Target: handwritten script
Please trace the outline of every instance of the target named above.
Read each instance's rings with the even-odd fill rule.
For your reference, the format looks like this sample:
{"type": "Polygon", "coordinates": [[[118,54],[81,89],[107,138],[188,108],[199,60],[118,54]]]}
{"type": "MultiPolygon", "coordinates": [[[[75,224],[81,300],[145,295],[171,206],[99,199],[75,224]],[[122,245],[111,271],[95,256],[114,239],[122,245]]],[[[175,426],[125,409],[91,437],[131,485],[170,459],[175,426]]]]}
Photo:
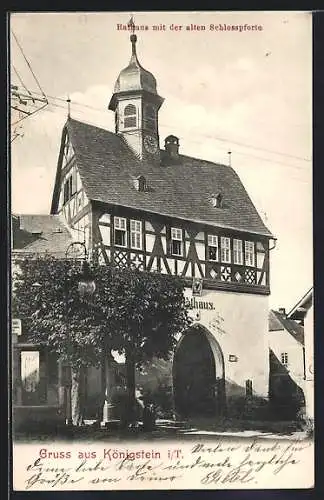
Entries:
{"type": "Polygon", "coordinates": [[[313,443],[301,440],[288,441],[278,440],[271,441],[255,439],[246,441],[234,442],[228,440],[176,443],[169,444],[154,442],[154,448],[133,443],[126,447],[120,443],[113,445],[88,444],[83,447],[78,444],[70,446],[66,443],[60,446],[56,443],[46,447],[33,446],[33,454],[20,454],[19,463],[17,456],[14,462],[15,483],[19,479],[16,489],[25,490],[46,490],[139,489],[174,489],[197,488],[201,489],[250,488],[262,488],[267,484],[284,483],[288,477],[297,478],[305,468],[313,443]],[[22,456],[26,457],[24,465],[20,462],[22,456]]]}

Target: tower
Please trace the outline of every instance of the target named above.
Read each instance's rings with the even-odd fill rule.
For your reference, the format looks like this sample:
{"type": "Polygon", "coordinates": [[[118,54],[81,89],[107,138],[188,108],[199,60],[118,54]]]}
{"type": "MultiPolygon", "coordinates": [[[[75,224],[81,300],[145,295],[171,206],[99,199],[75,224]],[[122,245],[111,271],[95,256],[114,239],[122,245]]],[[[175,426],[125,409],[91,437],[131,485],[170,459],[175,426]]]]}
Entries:
{"type": "Polygon", "coordinates": [[[132,46],[132,53],[128,66],[121,71],[114,86],[114,91],[109,104],[108,109],[114,111],[115,115],[115,132],[123,136],[129,145],[140,159],[152,161],[159,161],[160,157],[158,123],[158,112],[164,100],[157,92],[156,79],[151,73],[143,68],[139,62],[137,57],[136,48],[137,37],[133,32],[130,38],[132,46]]]}

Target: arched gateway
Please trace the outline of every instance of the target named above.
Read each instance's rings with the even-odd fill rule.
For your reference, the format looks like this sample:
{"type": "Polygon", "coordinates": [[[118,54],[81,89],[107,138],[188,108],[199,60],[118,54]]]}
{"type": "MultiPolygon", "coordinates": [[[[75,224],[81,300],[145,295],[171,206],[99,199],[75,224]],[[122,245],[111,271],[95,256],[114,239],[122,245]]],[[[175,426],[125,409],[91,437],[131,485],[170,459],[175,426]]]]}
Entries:
{"type": "Polygon", "coordinates": [[[223,354],[217,341],[207,329],[200,325],[194,325],[182,337],[179,342],[174,355],[173,366],[173,386],[175,406],[176,410],[183,418],[192,417],[210,417],[224,414],[225,408],[225,375],[223,354]]]}

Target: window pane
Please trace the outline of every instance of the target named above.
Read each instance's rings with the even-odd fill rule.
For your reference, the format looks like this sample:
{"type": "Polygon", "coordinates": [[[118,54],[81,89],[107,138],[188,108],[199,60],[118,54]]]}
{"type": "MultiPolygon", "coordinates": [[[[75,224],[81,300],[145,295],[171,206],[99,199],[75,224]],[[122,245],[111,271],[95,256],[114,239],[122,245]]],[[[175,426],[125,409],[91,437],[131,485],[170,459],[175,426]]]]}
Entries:
{"type": "Polygon", "coordinates": [[[132,115],[136,115],[136,106],[132,104],[129,104],[125,107],[124,111],[124,115],[127,116],[132,115]]]}
{"type": "Polygon", "coordinates": [[[233,251],[234,263],[237,264],[243,264],[243,249],[242,240],[234,239],[233,240],[233,251]]]}
{"type": "Polygon", "coordinates": [[[208,249],[208,256],[209,260],[217,261],[218,259],[218,248],[214,246],[209,246],[208,249]]]}
{"type": "Polygon", "coordinates": [[[209,246],[213,246],[217,247],[218,245],[218,237],[214,235],[208,235],[208,244],[209,246]]]}
{"type": "Polygon", "coordinates": [[[126,230],[126,220],[125,218],[115,217],[114,220],[115,228],[117,229],[126,230]]]}
{"type": "Polygon", "coordinates": [[[247,266],[251,266],[252,268],[255,264],[254,251],[254,242],[246,241],[245,244],[245,262],[247,266]]]}
{"type": "Polygon", "coordinates": [[[125,235],[126,235],[125,231],[120,231],[122,230],[115,229],[115,244],[119,246],[126,246],[126,240],[125,235]]]}
{"type": "Polygon", "coordinates": [[[182,241],[182,230],[178,228],[171,228],[171,237],[173,240],[177,240],[182,241]]]}
{"type": "Polygon", "coordinates": [[[124,126],[125,128],[136,127],[136,116],[131,116],[129,117],[125,117],[124,122],[124,126]]]}
{"type": "Polygon", "coordinates": [[[226,237],[221,237],[221,258],[222,262],[226,263],[230,263],[231,262],[230,247],[230,239],[226,237]]]}
{"type": "Polygon", "coordinates": [[[181,245],[182,247],[181,241],[177,240],[172,240],[172,254],[175,255],[182,255],[182,250],[181,245]]]}

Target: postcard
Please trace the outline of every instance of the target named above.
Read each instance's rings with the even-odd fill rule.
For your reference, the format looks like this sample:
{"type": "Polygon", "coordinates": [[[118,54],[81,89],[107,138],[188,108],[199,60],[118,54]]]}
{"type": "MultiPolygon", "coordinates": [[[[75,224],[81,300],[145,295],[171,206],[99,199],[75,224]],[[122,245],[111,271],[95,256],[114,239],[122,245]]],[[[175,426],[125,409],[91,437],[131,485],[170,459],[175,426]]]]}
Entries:
{"type": "Polygon", "coordinates": [[[10,124],[12,275],[11,349],[13,489],[17,491],[237,489],[310,488],[314,486],[314,433],[312,167],[312,12],[243,12],[17,12],[10,14],[10,124]]]}

